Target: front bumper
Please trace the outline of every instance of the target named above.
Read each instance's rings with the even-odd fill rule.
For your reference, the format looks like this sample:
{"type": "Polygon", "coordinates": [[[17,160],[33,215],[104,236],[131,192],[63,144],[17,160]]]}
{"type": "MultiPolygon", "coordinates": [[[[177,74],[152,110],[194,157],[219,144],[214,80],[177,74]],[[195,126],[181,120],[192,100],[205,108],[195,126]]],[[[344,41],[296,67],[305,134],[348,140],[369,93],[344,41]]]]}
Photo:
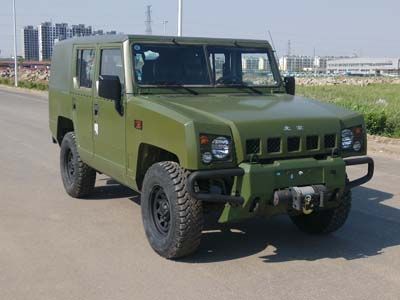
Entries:
{"type": "Polygon", "coordinates": [[[346,165],[346,166],[350,166],[368,164],[367,174],[364,176],[349,182],[345,186],[349,189],[355,188],[354,187],[362,185],[371,180],[374,174],[374,162],[372,158],[368,157],[361,157],[363,158],[346,159],[344,160],[346,165]]]}
{"type": "MultiPolygon", "coordinates": [[[[346,159],[330,157],[324,160],[317,160],[313,158],[295,159],[276,161],[272,164],[260,164],[242,163],[238,168],[230,169],[199,171],[192,172],[188,179],[188,191],[192,197],[205,202],[229,203],[222,216],[220,221],[238,219],[251,216],[257,213],[268,214],[273,214],[284,213],[283,208],[274,208],[272,205],[274,191],[285,188],[298,186],[323,185],[330,191],[334,191],[338,193],[343,192],[346,188],[350,189],[367,182],[373,177],[374,169],[374,163],[372,159],[368,157],[350,159],[346,159]],[[232,190],[231,195],[226,195],[206,193],[197,193],[195,189],[197,180],[212,179],[217,178],[221,179],[228,178],[235,178],[234,184],[232,190]],[[347,166],[361,165],[368,164],[368,171],[366,175],[353,181],[347,182],[346,171],[347,166]]],[[[328,204],[327,207],[336,205],[334,203],[328,204]]]]}

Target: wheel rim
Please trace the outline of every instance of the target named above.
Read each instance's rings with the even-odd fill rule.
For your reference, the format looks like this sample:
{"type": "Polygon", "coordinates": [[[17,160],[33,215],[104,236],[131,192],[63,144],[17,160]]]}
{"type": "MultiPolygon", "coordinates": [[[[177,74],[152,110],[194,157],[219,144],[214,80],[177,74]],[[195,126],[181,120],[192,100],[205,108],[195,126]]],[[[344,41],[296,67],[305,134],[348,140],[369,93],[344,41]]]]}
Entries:
{"type": "Polygon", "coordinates": [[[168,234],[170,227],[171,220],[170,203],[165,193],[163,188],[159,186],[154,186],[151,193],[150,204],[151,214],[152,220],[158,232],[164,236],[168,234]]]}
{"type": "Polygon", "coordinates": [[[72,183],[75,175],[74,156],[71,150],[68,150],[65,156],[65,165],[67,177],[69,183],[72,183]]]}

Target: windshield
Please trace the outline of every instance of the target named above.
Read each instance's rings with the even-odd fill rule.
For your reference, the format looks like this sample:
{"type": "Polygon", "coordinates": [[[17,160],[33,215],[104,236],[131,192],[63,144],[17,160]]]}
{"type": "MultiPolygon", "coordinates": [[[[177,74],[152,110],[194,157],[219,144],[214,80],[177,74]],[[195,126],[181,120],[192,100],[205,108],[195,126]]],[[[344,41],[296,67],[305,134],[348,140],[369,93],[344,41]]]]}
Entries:
{"type": "Polygon", "coordinates": [[[156,44],[134,44],[133,48],[135,79],[140,86],[177,86],[181,85],[188,86],[274,86],[278,83],[277,79],[278,77],[271,67],[271,54],[267,49],[260,48],[216,46],[211,46],[205,47],[200,45],[156,44]]]}
{"type": "Polygon", "coordinates": [[[208,51],[210,58],[212,73],[212,80],[217,85],[235,85],[258,86],[272,86],[278,84],[271,69],[270,57],[267,49],[258,49],[234,47],[208,47],[208,51]]]}

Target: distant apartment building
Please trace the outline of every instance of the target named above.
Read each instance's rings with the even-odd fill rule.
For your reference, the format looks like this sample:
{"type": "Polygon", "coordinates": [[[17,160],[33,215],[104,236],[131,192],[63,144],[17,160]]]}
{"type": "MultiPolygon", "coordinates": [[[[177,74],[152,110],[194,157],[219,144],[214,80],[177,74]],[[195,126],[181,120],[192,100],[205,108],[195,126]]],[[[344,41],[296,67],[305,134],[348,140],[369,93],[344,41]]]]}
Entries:
{"type": "MultiPolygon", "coordinates": [[[[23,36],[24,58],[27,60],[32,60],[47,61],[51,60],[53,49],[55,43],[69,38],[96,35],[104,35],[103,30],[94,31],[91,26],[86,26],[83,24],[74,25],[70,26],[66,23],[58,23],[54,24],[51,22],[43,22],[35,28],[34,26],[27,26],[23,28],[23,36]]],[[[104,33],[107,34],[116,34],[115,30],[104,33]]]]}
{"type": "Polygon", "coordinates": [[[77,25],[72,25],[70,29],[70,33],[71,37],[75,37],[88,36],[92,35],[92,27],[90,26],[86,27],[84,24],[81,24],[77,25]]]}
{"type": "Polygon", "coordinates": [[[57,39],[55,32],[55,27],[49,22],[44,22],[38,26],[38,32],[39,54],[39,59],[40,61],[49,60],[51,59],[53,47],[54,45],[55,39],[57,39]]]}
{"type": "Polygon", "coordinates": [[[327,63],[327,71],[329,74],[352,75],[400,75],[400,58],[347,58],[349,59],[332,60],[327,63]]]}
{"type": "Polygon", "coordinates": [[[92,35],[116,35],[117,33],[118,32],[111,30],[113,31],[109,31],[105,32],[102,30],[94,30],[93,32],[92,30],[92,35]]]}
{"type": "Polygon", "coordinates": [[[23,46],[23,55],[26,60],[31,60],[35,61],[39,60],[39,46],[38,33],[38,29],[33,27],[34,26],[27,26],[22,29],[23,46]]]}
{"type": "Polygon", "coordinates": [[[290,56],[284,56],[279,59],[279,64],[280,70],[284,72],[291,73],[302,72],[312,70],[314,67],[314,57],[308,56],[298,56],[292,55],[290,56]]]}
{"type": "Polygon", "coordinates": [[[270,72],[271,70],[269,63],[269,61],[264,57],[260,57],[254,56],[256,57],[249,57],[243,58],[242,63],[242,68],[243,70],[254,71],[265,71],[270,72]]]}
{"type": "Polygon", "coordinates": [[[325,73],[327,72],[328,62],[333,60],[342,59],[346,59],[350,57],[339,56],[341,57],[329,56],[285,56],[279,59],[279,66],[282,71],[287,73],[308,72],[325,73]]]}

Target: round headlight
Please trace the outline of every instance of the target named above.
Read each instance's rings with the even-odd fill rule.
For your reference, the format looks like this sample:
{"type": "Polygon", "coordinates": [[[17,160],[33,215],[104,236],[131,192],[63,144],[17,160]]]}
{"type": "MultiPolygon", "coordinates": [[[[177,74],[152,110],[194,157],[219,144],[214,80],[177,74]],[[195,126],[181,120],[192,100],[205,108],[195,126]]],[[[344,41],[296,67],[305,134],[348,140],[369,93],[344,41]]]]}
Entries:
{"type": "Polygon", "coordinates": [[[341,134],[342,140],[342,149],[349,149],[352,147],[353,143],[354,136],[352,130],[348,129],[344,129],[341,134]]]}
{"type": "Polygon", "coordinates": [[[211,163],[213,158],[211,153],[210,152],[206,152],[202,154],[202,160],[204,164],[209,164],[211,163]]]}
{"type": "Polygon", "coordinates": [[[213,156],[218,159],[225,159],[230,153],[230,140],[225,137],[217,137],[212,141],[211,148],[213,156]]]}
{"type": "Polygon", "coordinates": [[[357,152],[361,150],[362,146],[360,141],[356,141],[353,146],[353,150],[357,152]]]}

